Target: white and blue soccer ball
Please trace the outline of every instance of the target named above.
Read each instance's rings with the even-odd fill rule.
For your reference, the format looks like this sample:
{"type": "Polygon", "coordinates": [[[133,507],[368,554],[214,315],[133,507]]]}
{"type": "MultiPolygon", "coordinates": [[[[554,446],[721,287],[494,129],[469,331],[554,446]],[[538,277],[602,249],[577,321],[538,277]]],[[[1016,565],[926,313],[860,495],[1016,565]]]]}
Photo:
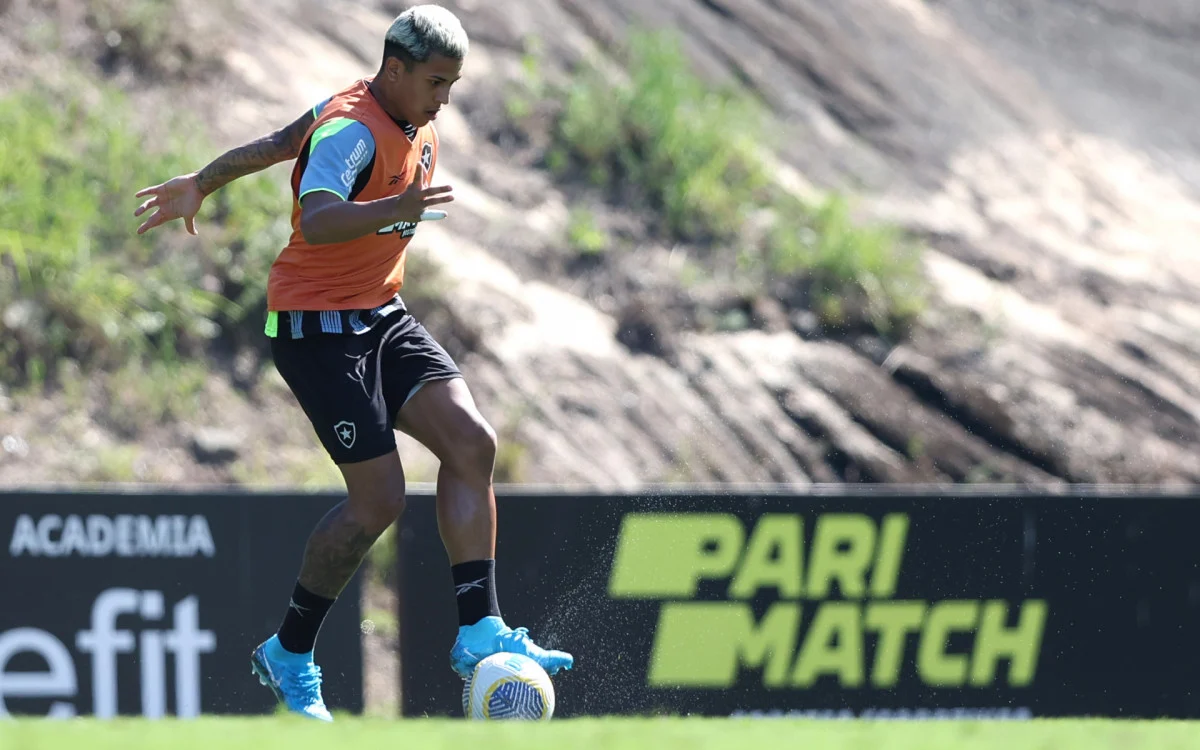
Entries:
{"type": "Polygon", "coordinates": [[[555,704],[554,688],[549,675],[535,661],[523,655],[507,653],[498,653],[484,659],[477,665],[471,678],[465,681],[462,697],[464,717],[477,720],[506,720],[549,721],[553,715],[555,704]]]}

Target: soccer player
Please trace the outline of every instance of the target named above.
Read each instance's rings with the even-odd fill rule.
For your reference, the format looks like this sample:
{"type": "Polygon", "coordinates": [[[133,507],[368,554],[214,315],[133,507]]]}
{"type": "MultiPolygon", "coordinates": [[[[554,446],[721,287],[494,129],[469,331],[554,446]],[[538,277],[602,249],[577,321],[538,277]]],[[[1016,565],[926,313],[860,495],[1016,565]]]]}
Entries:
{"type": "Polygon", "coordinates": [[[440,461],[436,495],[438,526],[450,562],[460,626],[449,656],[452,668],[466,680],[480,660],[496,652],[525,653],[552,674],[574,663],[570,653],[540,648],[523,628],[508,628],[498,606],[495,576],[496,509],[492,481],[497,435],[480,413],[455,361],[407,311],[398,293],[404,280],[406,248],[423,218],[441,218],[440,206],[454,200],[450,185],[430,186],[439,151],[433,122],[460,76],[469,41],[458,19],[447,9],[423,4],[399,14],[386,33],[382,64],[374,76],[356,82],[274,133],[227,152],[199,171],[142,190],[135,216],[157,209],[137,230],[139,234],[179,217],[194,235],[196,215],[205,197],[233,180],[293,158],[292,236],[272,265],[268,282],[266,330],[274,361],[345,480],[348,497],[322,519],[309,537],[297,581],[277,633],[253,650],[252,669],[293,713],[330,721],[312,651],[324,618],[378,536],[402,514],[405,501],[405,480],[393,429],[403,430],[427,447],[440,461]]]}

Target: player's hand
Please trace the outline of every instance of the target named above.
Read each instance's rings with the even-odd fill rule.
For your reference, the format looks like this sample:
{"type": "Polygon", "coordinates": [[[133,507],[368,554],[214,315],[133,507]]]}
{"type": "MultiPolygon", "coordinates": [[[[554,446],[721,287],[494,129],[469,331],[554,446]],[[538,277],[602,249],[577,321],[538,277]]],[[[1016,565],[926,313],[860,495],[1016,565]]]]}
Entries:
{"type": "Polygon", "coordinates": [[[182,218],[188,232],[193,235],[197,235],[194,220],[205,197],[198,185],[195,173],[176,177],[164,183],[143,189],[135,194],[138,198],[149,196],[133,213],[136,218],[151,209],[158,209],[137,230],[138,235],[174,219],[182,218]]]}
{"type": "Polygon", "coordinates": [[[448,185],[439,186],[423,187],[426,177],[426,171],[423,164],[418,164],[411,182],[405,191],[397,197],[397,210],[396,217],[398,221],[417,222],[421,219],[422,212],[437,205],[448,203],[453,201],[452,187],[448,185]]]}

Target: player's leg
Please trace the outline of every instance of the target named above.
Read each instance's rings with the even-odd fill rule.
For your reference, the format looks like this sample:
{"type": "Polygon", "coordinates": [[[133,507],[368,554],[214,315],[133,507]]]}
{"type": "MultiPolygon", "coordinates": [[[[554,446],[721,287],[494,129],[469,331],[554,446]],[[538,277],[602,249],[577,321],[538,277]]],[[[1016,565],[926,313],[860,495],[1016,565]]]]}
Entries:
{"type": "Polygon", "coordinates": [[[460,625],[471,625],[488,616],[499,616],[494,572],[496,524],[496,511],[492,480],[496,448],[496,434],[479,412],[462,377],[423,382],[400,411],[396,426],[426,446],[439,460],[436,495],[436,511],[439,531],[448,556],[457,593],[460,625]]]}
{"type": "Polygon", "coordinates": [[[254,650],[253,663],[256,673],[293,712],[329,720],[320,691],[320,669],[315,666],[313,655],[316,639],[327,614],[377,538],[402,513],[404,504],[404,475],[396,449],[390,416],[379,387],[378,336],[328,335],[298,340],[275,340],[272,347],[276,364],[311,421],[317,435],[341,471],[346,484],[347,498],[324,515],[309,537],[294,590],[277,633],[254,650]]]}
{"type": "Polygon", "coordinates": [[[573,666],[573,657],[566,652],[544,649],[533,642],[524,628],[510,629],[501,616],[496,591],[495,568],[496,511],[492,477],[496,446],[495,433],[479,412],[463,378],[428,381],[402,407],[396,425],[431,450],[440,460],[436,497],[439,528],[450,561],[461,627],[451,653],[451,667],[466,679],[481,659],[498,652],[522,653],[534,659],[550,674],[573,666]]]}
{"type": "Polygon", "coordinates": [[[451,359],[420,325],[415,325],[398,336],[405,346],[386,348],[385,357],[395,356],[395,382],[389,374],[385,388],[403,387],[404,401],[396,416],[396,426],[426,446],[440,461],[436,495],[438,526],[450,563],[460,623],[459,635],[451,655],[452,666],[461,675],[468,676],[480,659],[500,651],[529,654],[551,674],[573,665],[573,658],[566,652],[545,650],[535,644],[522,627],[514,630],[505,625],[499,609],[495,578],[496,510],[492,478],[496,451],[496,433],[481,415],[466,384],[451,359]],[[419,383],[403,380],[418,372],[419,383]]]}

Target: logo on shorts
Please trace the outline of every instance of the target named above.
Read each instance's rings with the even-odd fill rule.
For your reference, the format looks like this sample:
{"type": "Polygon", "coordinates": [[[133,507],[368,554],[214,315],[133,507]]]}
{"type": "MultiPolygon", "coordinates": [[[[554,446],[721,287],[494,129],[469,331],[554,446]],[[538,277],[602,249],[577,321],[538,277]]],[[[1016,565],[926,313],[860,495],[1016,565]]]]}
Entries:
{"type": "Polygon", "coordinates": [[[353,447],[356,437],[356,428],[354,422],[342,421],[334,426],[335,433],[343,446],[348,449],[353,447]]]}

